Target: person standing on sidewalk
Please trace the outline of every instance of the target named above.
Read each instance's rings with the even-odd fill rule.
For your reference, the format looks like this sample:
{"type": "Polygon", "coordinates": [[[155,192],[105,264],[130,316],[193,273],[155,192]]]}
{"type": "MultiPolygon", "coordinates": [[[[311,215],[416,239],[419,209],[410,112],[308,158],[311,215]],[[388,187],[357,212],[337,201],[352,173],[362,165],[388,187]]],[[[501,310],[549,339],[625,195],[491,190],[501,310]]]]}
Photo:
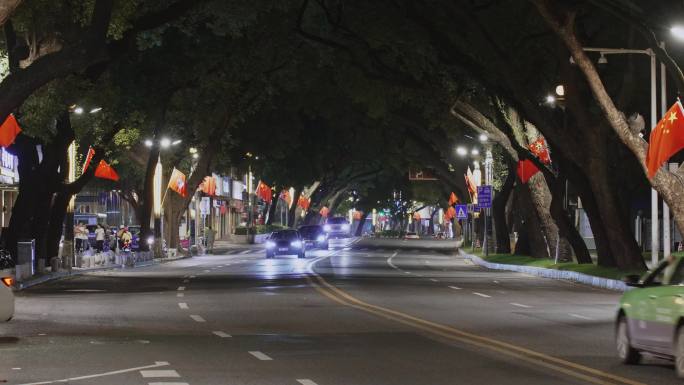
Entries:
{"type": "Polygon", "coordinates": [[[96,249],[99,253],[103,252],[104,248],[105,235],[105,231],[102,225],[98,224],[95,230],[96,245],[96,249]]]}
{"type": "Polygon", "coordinates": [[[205,239],[206,243],[207,253],[213,253],[213,246],[215,238],[215,233],[211,226],[207,226],[205,229],[205,239]]]}

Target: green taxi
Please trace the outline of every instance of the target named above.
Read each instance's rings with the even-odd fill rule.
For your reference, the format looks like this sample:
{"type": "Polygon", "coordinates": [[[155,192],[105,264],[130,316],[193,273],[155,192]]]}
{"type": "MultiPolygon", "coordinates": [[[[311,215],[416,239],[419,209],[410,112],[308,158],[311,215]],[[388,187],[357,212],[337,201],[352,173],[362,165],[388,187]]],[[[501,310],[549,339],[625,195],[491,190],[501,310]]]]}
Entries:
{"type": "Polygon", "coordinates": [[[670,256],[642,278],[638,276],[627,276],[624,281],[633,288],[625,293],[621,299],[616,321],[616,342],[619,358],[626,364],[638,364],[643,351],[659,357],[674,360],[676,372],[679,377],[684,377],[684,318],[684,258],[680,257],[670,256]]]}

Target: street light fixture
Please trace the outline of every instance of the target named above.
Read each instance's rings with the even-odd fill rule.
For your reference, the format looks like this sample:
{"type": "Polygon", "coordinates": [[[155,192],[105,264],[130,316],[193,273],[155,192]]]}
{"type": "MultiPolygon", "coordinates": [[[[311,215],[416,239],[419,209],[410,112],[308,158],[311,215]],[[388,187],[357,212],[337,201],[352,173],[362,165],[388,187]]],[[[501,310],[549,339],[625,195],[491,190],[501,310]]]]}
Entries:
{"type": "Polygon", "coordinates": [[[555,92],[557,96],[562,97],[565,95],[564,86],[562,85],[557,85],[555,89],[555,92]]]}
{"type": "Polygon", "coordinates": [[[546,103],[548,104],[552,104],[556,102],[556,98],[552,95],[547,95],[545,99],[546,103]]]}
{"type": "Polygon", "coordinates": [[[151,148],[153,145],[153,141],[149,139],[146,139],[144,142],[145,146],[149,148],[151,148]]]}
{"type": "Polygon", "coordinates": [[[479,136],[479,141],[482,142],[486,142],[488,141],[488,137],[487,134],[483,133],[482,132],[479,136]]]}
{"type": "Polygon", "coordinates": [[[170,139],[165,137],[166,138],[162,138],[159,143],[160,143],[161,148],[168,148],[170,147],[172,142],[171,141],[170,139]]]}
{"type": "Polygon", "coordinates": [[[459,156],[464,157],[466,156],[468,152],[467,151],[465,147],[460,146],[456,148],[456,152],[459,156]]]}
{"type": "Polygon", "coordinates": [[[678,26],[673,26],[670,30],[672,35],[676,38],[680,40],[684,40],[684,27],[680,26],[676,25],[678,26]]]}
{"type": "Polygon", "coordinates": [[[96,108],[92,108],[89,112],[91,114],[97,113],[98,112],[102,110],[102,107],[94,107],[96,108]]]}
{"type": "Polygon", "coordinates": [[[83,113],[84,111],[85,110],[81,107],[79,106],[75,108],[74,109],[74,113],[78,114],[79,115],[83,113]]]}
{"type": "Polygon", "coordinates": [[[477,148],[473,148],[471,151],[471,155],[474,156],[478,156],[480,154],[478,149],[477,148]]]}

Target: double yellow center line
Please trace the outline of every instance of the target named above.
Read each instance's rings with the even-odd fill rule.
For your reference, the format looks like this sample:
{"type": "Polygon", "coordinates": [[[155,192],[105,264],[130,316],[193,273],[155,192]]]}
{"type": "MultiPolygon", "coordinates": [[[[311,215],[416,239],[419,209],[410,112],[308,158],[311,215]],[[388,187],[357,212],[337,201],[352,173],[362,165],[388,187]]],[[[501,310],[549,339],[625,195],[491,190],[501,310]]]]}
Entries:
{"type": "Polygon", "coordinates": [[[313,268],[316,263],[331,256],[321,257],[311,261],[306,279],[320,294],[342,305],[357,309],[422,331],[431,335],[475,346],[519,359],[536,366],[540,366],[594,384],[614,384],[645,385],[645,384],[616,375],[515,345],[487,337],[471,333],[449,326],[433,322],[391,309],[371,304],[354,297],[325,280],[322,276],[315,272],[313,268]]]}

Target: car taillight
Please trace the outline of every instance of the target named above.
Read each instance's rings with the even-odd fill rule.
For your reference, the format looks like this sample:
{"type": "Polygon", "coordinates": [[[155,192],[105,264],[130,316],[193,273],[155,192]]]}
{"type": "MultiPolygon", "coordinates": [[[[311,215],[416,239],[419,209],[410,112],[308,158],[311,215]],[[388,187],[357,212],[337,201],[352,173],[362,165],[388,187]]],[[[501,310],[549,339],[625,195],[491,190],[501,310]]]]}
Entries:
{"type": "Polygon", "coordinates": [[[4,285],[5,284],[7,287],[11,287],[14,283],[14,279],[11,277],[4,277],[0,279],[4,285]]]}

